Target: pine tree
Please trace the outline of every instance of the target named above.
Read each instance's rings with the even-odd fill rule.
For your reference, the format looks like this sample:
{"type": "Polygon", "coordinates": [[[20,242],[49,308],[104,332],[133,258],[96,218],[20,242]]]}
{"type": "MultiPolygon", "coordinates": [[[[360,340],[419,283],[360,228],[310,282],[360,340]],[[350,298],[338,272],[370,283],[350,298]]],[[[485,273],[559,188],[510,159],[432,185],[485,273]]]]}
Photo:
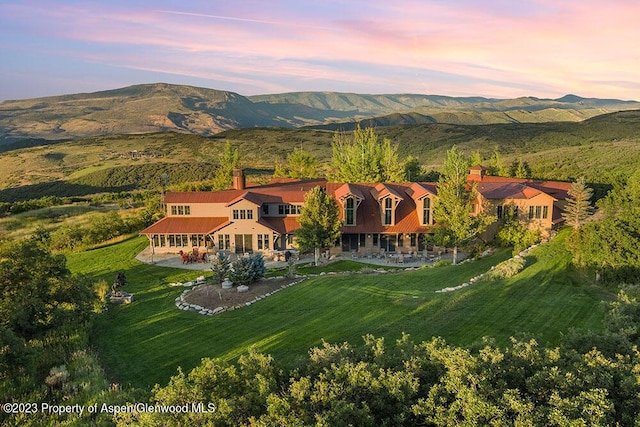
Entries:
{"type": "Polygon", "coordinates": [[[567,224],[574,228],[574,230],[579,228],[586,220],[591,215],[592,209],[590,202],[593,193],[592,189],[586,186],[585,177],[583,176],[576,180],[568,191],[569,196],[566,200],[566,206],[562,215],[567,224]]]}
{"type": "Polygon", "coordinates": [[[296,239],[296,244],[300,251],[304,252],[313,249],[315,264],[318,264],[321,248],[332,246],[336,240],[340,235],[341,222],[339,216],[339,209],[334,199],[320,186],[314,188],[305,195],[305,202],[298,220],[300,227],[295,233],[296,239]]]}

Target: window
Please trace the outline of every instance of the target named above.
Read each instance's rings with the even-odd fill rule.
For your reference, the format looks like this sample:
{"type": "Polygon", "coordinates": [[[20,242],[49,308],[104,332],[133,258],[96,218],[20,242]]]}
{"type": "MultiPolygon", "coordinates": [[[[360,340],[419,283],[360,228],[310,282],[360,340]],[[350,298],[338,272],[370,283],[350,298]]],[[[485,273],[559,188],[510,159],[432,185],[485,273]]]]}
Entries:
{"type": "Polygon", "coordinates": [[[285,204],[281,204],[279,205],[278,206],[278,214],[281,215],[296,215],[300,214],[301,209],[302,205],[285,204]]]}
{"type": "Polygon", "coordinates": [[[269,205],[265,204],[263,205],[262,206],[262,211],[263,215],[269,215],[269,205]]]}
{"type": "Polygon", "coordinates": [[[388,226],[388,225],[392,225],[392,216],[393,210],[392,208],[393,204],[393,200],[389,197],[388,197],[384,199],[384,216],[383,225],[388,226]]]}
{"type": "Polygon", "coordinates": [[[431,211],[430,206],[430,198],[426,197],[423,200],[423,208],[422,225],[430,225],[430,216],[431,211]]]}
{"type": "Polygon", "coordinates": [[[228,234],[218,234],[218,249],[221,250],[229,250],[230,248],[230,235],[228,234]]]}
{"type": "Polygon", "coordinates": [[[413,234],[410,234],[410,246],[415,248],[417,240],[417,235],[415,233],[411,233],[413,234]]]}
{"type": "Polygon", "coordinates": [[[500,219],[513,218],[517,218],[518,216],[518,206],[516,206],[511,204],[509,205],[501,205],[497,206],[497,218],[500,219]]]}
{"type": "Polygon", "coordinates": [[[360,234],[359,237],[359,246],[363,248],[366,246],[366,234],[360,234]]]}
{"type": "Polygon", "coordinates": [[[397,239],[397,243],[398,247],[403,247],[404,245],[403,238],[403,234],[399,234],[397,239]]]}
{"type": "Polygon", "coordinates": [[[238,219],[242,220],[249,219],[253,219],[253,210],[249,209],[235,209],[232,211],[232,215],[233,219],[238,220],[238,219]]]}
{"type": "Polygon", "coordinates": [[[355,225],[355,207],[354,198],[350,197],[346,199],[345,204],[345,225],[351,226],[355,225]]]}
{"type": "Polygon", "coordinates": [[[168,235],[168,246],[170,247],[174,247],[176,246],[175,237],[174,235],[168,235]]]}
{"type": "Polygon", "coordinates": [[[547,219],[548,217],[548,206],[530,206],[529,209],[529,219],[547,219]]]}
{"type": "Polygon", "coordinates": [[[174,215],[190,215],[190,206],[186,205],[172,205],[171,208],[171,214],[174,215]]]}
{"type": "Polygon", "coordinates": [[[258,250],[268,250],[269,248],[269,235],[267,234],[259,234],[257,235],[258,241],[257,239],[258,246],[258,250]]]}
{"type": "Polygon", "coordinates": [[[379,234],[373,234],[373,246],[377,247],[378,246],[378,242],[379,234]]]}
{"type": "Polygon", "coordinates": [[[164,235],[160,235],[160,247],[165,247],[166,245],[166,236],[164,235]]]}

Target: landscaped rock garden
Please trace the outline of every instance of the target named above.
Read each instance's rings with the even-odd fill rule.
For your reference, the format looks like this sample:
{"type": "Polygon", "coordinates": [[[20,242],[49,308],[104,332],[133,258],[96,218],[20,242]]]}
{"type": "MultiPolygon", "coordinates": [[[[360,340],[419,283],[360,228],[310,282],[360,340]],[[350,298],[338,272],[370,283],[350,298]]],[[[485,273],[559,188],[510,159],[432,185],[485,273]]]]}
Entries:
{"type": "Polygon", "coordinates": [[[230,288],[226,288],[219,284],[202,284],[190,289],[185,290],[175,301],[177,307],[182,310],[194,312],[205,315],[211,315],[248,306],[271,295],[296,284],[305,279],[305,277],[296,277],[292,278],[280,277],[263,279],[253,283],[249,286],[234,286],[230,288]]]}

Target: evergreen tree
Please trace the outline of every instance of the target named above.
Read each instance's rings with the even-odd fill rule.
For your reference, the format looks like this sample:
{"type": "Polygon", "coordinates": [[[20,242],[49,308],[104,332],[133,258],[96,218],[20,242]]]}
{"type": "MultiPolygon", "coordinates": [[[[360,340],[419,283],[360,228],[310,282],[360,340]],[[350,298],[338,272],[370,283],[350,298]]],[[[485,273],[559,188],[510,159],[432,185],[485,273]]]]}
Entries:
{"type": "Polygon", "coordinates": [[[405,180],[404,171],[404,163],[399,162],[397,148],[389,139],[380,140],[372,127],[363,129],[358,126],[351,136],[344,133],[338,133],[334,135],[332,146],[332,167],[333,171],[330,175],[330,179],[339,182],[401,182],[405,180]]]}
{"type": "Polygon", "coordinates": [[[523,159],[519,159],[513,162],[511,168],[511,176],[518,178],[531,178],[531,169],[528,162],[521,160],[523,159]]]}
{"type": "Polygon", "coordinates": [[[590,203],[591,198],[593,193],[592,189],[586,186],[584,175],[574,182],[568,192],[569,197],[566,200],[566,206],[563,214],[562,215],[568,225],[577,230],[586,220],[590,216],[592,209],[590,203]]]}
{"type": "Polygon", "coordinates": [[[318,264],[321,248],[332,246],[333,244],[340,235],[341,222],[339,218],[339,209],[334,199],[320,186],[314,188],[305,195],[305,202],[298,220],[300,227],[295,233],[296,239],[296,244],[300,251],[304,252],[313,249],[315,264],[318,264]]]}

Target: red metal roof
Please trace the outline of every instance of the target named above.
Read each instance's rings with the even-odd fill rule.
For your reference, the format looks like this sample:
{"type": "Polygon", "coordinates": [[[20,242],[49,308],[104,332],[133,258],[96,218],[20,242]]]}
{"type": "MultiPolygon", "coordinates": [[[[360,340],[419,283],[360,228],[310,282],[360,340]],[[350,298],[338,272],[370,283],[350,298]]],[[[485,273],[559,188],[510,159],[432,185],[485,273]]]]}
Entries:
{"type": "Polygon", "coordinates": [[[259,200],[265,203],[303,203],[305,194],[316,186],[326,186],[326,180],[322,179],[268,184],[256,187],[252,187],[248,190],[239,190],[233,189],[209,192],[170,192],[165,195],[165,203],[175,204],[180,203],[221,203],[228,204],[240,200],[244,194],[250,195],[251,201],[255,202],[259,200]]]}
{"type": "Polygon", "coordinates": [[[490,183],[486,182],[478,182],[478,192],[488,199],[492,199],[496,200],[503,199],[529,199],[542,193],[541,191],[520,183],[504,183],[494,182],[490,183]]]}
{"type": "Polygon", "coordinates": [[[229,224],[229,217],[180,217],[166,217],[140,232],[139,234],[209,234],[229,224]]]}
{"type": "Polygon", "coordinates": [[[262,217],[257,222],[281,234],[290,234],[301,227],[297,220],[297,217],[262,217]]]}

